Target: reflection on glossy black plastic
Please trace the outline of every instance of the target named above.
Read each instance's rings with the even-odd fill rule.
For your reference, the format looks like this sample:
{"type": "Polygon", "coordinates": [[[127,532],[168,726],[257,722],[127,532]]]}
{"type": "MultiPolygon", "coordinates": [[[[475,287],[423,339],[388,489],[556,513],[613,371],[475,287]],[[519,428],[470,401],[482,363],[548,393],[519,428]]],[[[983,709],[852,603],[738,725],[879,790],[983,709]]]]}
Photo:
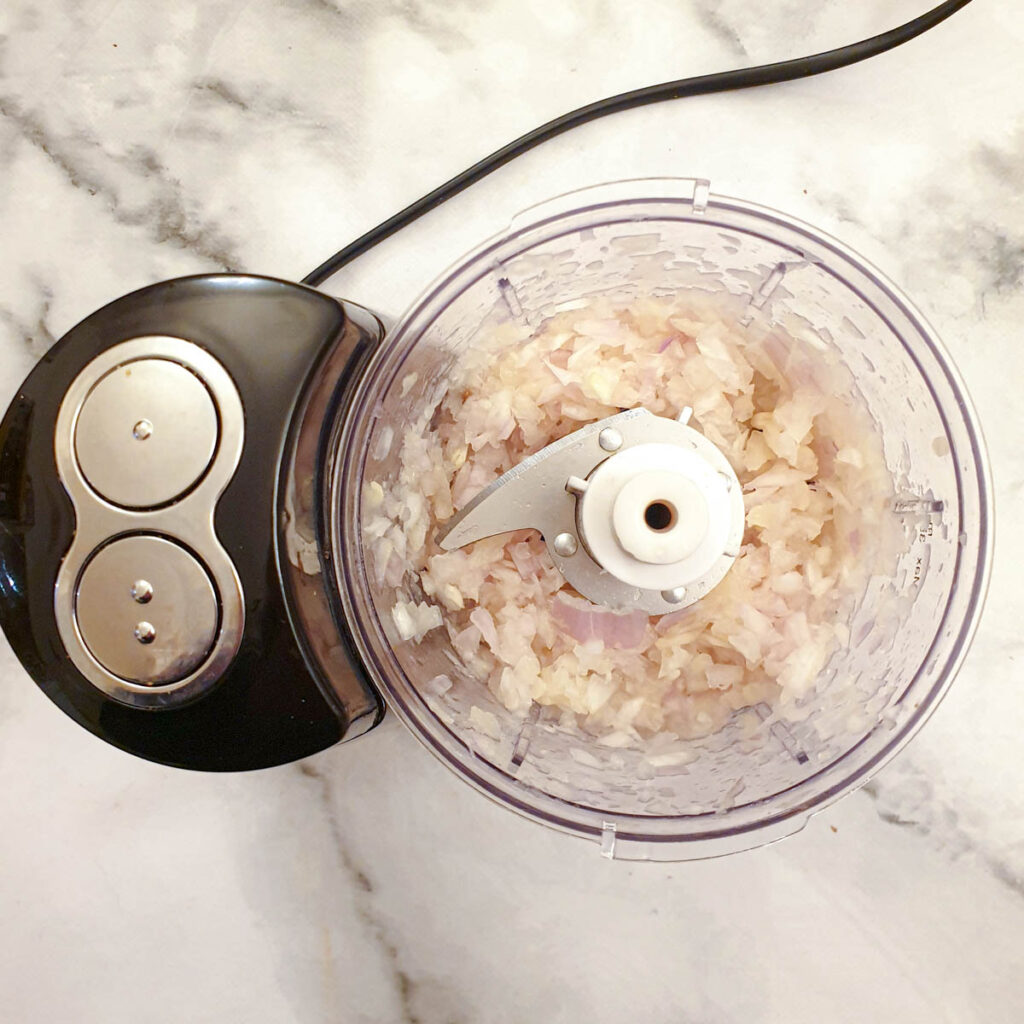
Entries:
{"type": "Polygon", "coordinates": [[[349,724],[348,738],[363,733],[381,720],[382,704],[364,672],[345,623],[325,523],[329,510],[328,490],[335,468],[337,436],[360,372],[384,334],[380,320],[358,307],[346,305],[346,324],[340,336],[308,376],[304,390],[293,414],[279,480],[277,517],[279,565],[293,630],[311,671],[319,680],[323,691],[340,703],[349,724]]]}
{"type": "Polygon", "coordinates": [[[348,320],[339,302],[305,287],[264,278],[235,275],[214,275],[164,282],[120,299],[84,320],[53,347],[27,379],[0,425],[0,622],[23,665],[52,700],[79,723],[118,747],[155,761],[202,770],[234,770],[264,767],[306,756],[342,739],[350,726],[350,714],[378,721],[384,706],[359,673],[353,673],[342,698],[316,666],[308,666],[291,630],[276,554],[275,519],[279,466],[292,415],[312,370],[345,332],[366,330],[348,320]],[[246,626],[241,648],[219,684],[202,699],[175,710],[146,711],[125,707],[108,699],[74,670],[59,640],[53,613],[53,587],[60,561],[74,535],[72,507],[58,480],[53,456],[54,424],[64,392],[83,366],[100,352],[126,339],[161,333],[187,339],[210,351],[234,379],[245,409],[245,443],[240,465],[217,506],[215,528],[241,579],[246,605],[246,626]]]}

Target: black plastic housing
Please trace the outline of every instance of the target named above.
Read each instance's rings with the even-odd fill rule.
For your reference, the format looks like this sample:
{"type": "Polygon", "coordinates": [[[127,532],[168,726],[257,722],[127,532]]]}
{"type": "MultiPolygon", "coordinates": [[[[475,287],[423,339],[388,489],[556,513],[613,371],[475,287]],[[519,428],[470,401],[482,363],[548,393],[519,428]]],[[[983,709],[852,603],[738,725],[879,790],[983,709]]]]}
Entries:
{"type": "MultiPolygon", "coordinates": [[[[149,760],[192,769],[223,771],[262,768],[298,759],[365,730],[381,719],[385,707],[354,657],[344,623],[335,622],[342,657],[325,666],[295,633],[302,630],[279,561],[280,483],[298,434],[292,419],[297,409],[309,409],[308,389],[344,389],[353,364],[359,364],[383,336],[377,319],[306,286],[246,275],[209,275],[164,282],[120,298],[79,323],[49,350],[19,389],[0,425],[0,623],[21,663],[44,692],[75,721],[113,745],[149,760]],[[61,643],[54,614],[54,583],[75,529],[73,509],[58,477],[54,453],[54,429],[59,407],[69,384],[92,358],[116,343],[146,335],[168,335],[189,340],[210,352],[232,376],[244,406],[245,432],[241,462],[215,508],[216,533],[237,568],[244,594],[245,624],[240,650],[211,690],[186,706],[157,710],[130,708],[107,697],[77,671],[61,643]],[[335,377],[325,380],[325,365],[335,377]]],[[[313,592],[330,608],[325,591],[334,583],[325,572],[323,586],[313,592]]]]}

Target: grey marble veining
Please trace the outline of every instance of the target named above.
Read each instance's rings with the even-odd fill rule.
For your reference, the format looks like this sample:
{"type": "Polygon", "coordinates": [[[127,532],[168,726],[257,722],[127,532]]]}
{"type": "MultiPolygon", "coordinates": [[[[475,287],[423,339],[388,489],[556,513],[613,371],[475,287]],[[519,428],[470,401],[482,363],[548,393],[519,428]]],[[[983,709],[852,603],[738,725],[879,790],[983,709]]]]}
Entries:
{"type": "MultiPolygon", "coordinates": [[[[752,853],[703,864],[609,864],[595,849],[514,818],[453,778],[394,720],[361,741],[283,769],[232,777],[193,776],[133,760],[80,731],[33,687],[4,645],[0,694],[0,1017],[49,1022],[621,1021],[1019,1021],[1024,1013],[1024,758],[1024,664],[1021,518],[1024,514],[1024,406],[1016,392],[1024,373],[1024,102],[1019,71],[1024,15],[1015,5],[980,1],[913,44],[855,69],[774,89],[660,105],[585,127],[521,159],[339,274],[330,289],[394,316],[445,266],[534,201],[600,180],[669,174],[709,176],[716,190],[773,205],[837,235],[903,285],[945,340],[979,409],[992,456],[997,502],[997,553],[989,602],[975,645],[949,696],[914,742],[864,789],[814,818],[800,836],[752,853]]],[[[4,402],[47,347],[85,314],[137,286],[179,274],[227,268],[298,277],[357,234],[510,138],[567,109],[627,87],[829,48],[899,23],[924,9],[916,0],[814,3],[809,0],[651,0],[647,3],[431,0],[190,0],[158,7],[139,0],[10,0],[0,11],[0,376],[4,402]]]]}

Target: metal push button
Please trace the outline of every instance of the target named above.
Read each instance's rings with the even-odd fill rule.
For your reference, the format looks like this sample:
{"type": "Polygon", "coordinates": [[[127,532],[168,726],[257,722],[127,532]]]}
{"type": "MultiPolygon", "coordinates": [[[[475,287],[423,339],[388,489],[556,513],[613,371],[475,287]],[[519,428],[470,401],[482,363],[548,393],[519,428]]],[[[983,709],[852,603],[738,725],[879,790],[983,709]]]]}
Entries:
{"type": "Polygon", "coordinates": [[[204,474],[214,454],[218,438],[218,413],[209,391],[195,374],[170,359],[146,358],[120,365],[103,376],[84,399],[73,434],[75,453],[83,475],[93,489],[110,503],[128,508],[149,508],[170,502],[194,485],[204,474]]]}
{"type": "Polygon", "coordinates": [[[191,674],[205,661],[213,648],[218,626],[218,602],[214,587],[203,565],[183,547],[167,539],[150,535],[136,535],[117,540],[100,549],[88,562],[80,578],[75,599],[75,616],[79,632],[90,653],[107,671],[124,680],[154,687],[174,683],[191,674]]]}

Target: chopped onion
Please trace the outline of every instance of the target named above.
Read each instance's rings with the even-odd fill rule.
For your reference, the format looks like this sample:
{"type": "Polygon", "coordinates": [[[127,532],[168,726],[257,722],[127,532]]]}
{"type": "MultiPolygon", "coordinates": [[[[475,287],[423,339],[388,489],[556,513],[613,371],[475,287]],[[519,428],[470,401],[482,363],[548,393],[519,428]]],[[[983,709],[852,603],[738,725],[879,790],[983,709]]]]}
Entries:
{"type": "Polygon", "coordinates": [[[433,677],[423,685],[423,691],[429,695],[441,696],[452,688],[453,683],[450,677],[446,674],[440,674],[433,677]]]}
{"type": "Polygon", "coordinates": [[[597,639],[606,647],[631,649],[639,647],[643,643],[649,618],[647,614],[640,611],[624,612],[612,610],[560,591],[553,602],[553,618],[569,635],[582,644],[597,639]]]}
{"type": "MultiPolygon", "coordinates": [[[[585,308],[558,312],[529,336],[522,326],[507,324],[478,339],[450,372],[449,390],[405,426],[397,473],[366,483],[363,528],[373,583],[398,590],[391,615],[400,639],[416,642],[444,620],[455,658],[511,711],[522,712],[535,703],[558,709],[608,747],[630,746],[647,736],[651,768],[680,767],[693,755],[687,739],[716,731],[736,712],[763,702],[790,709],[812,690],[836,647],[851,642],[842,620],[857,602],[871,573],[899,548],[886,509],[893,490],[880,439],[868,411],[855,400],[850,374],[828,346],[736,323],[711,293],[692,292],[673,299],[640,299],[624,310],[598,299],[585,308]],[[743,486],[747,525],[741,552],[723,581],[695,605],[660,617],[599,607],[571,592],[536,532],[520,531],[445,553],[436,544],[437,528],[496,478],[544,446],[618,409],[639,407],[670,418],[691,407],[691,424],[722,449],[743,486]]],[[[473,707],[472,727],[496,740],[500,730],[494,715],[473,707]]],[[[373,454],[381,458],[392,441],[382,430],[373,454]]],[[[408,377],[400,384],[410,401],[418,381],[408,377]]],[[[426,689],[441,690],[445,676],[432,678],[426,689]]]]}
{"type": "Polygon", "coordinates": [[[492,615],[486,608],[478,606],[472,610],[469,616],[469,620],[479,631],[484,640],[492,650],[496,650],[498,643],[498,636],[492,615]]]}
{"type": "Polygon", "coordinates": [[[418,640],[429,631],[442,625],[443,621],[440,609],[427,603],[419,603],[404,601],[400,599],[396,603],[392,611],[392,618],[402,640],[414,639],[418,640]]]}
{"type": "Polygon", "coordinates": [[[475,705],[470,710],[469,720],[471,727],[480,733],[494,740],[499,740],[501,734],[498,719],[492,712],[486,711],[475,705]]]}

